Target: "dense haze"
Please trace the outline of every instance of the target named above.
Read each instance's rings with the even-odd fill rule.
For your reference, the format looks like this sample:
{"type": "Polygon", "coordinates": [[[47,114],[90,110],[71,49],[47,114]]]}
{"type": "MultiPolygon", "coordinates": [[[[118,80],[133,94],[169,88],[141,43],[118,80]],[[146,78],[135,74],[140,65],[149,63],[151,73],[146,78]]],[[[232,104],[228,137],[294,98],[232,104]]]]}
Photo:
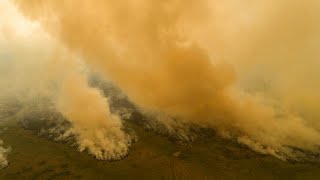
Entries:
{"type": "MultiPolygon", "coordinates": [[[[297,159],[305,157],[306,153],[319,154],[320,131],[318,101],[320,97],[317,93],[320,87],[319,75],[320,62],[319,58],[320,26],[317,22],[320,17],[320,2],[313,0],[300,1],[284,0],[264,0],[257,2],[232,0],[228,1],[189,0],[185,1],[179,0],[154,1],[146,0],[131,1],[91,0],[65,1],[49,0],[13,0],[0,3],[0,34],[1,82],[1,96],[17,96],[23,99],[40,95],[50,97],[55,107],[73,126],[60,137],[75,136],[80,151],[86,150],[99,159],[120,159],[128,153],[132,138],[123,129],[121,117],[111,113],[108,100],[98,89],[88,85],[89,71],[98,73],[123,91],[128,97],[142,112],[159,118],[155,119],[170,129],[184,128],[185,124],[215,129],[222,137],[233,139],[261,153],[270,154],[282,159],[297,159]]],[[[186,133],[181,137],[189,137],[186,133]]],[[[189,131],[174,131],[182,133],[189,131]]]]}

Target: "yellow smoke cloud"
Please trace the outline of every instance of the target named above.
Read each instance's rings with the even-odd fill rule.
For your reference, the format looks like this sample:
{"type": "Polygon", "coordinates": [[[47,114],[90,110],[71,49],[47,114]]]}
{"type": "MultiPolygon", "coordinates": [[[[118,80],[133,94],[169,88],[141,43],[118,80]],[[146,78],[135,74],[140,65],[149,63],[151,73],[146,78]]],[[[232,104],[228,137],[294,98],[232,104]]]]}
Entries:
{"type": "Polygon", "coordinates": [[[86,78],[85,74],[71,73],[63,82],[61,91],[59,95],[58,104],[58,110],[70,121],[73,126],[62,136],[75,135],[78,143],[80,151],[88,150],[89,153],[93,155],[98,159],[107,160],[115,160],[123,158],[128,152],[128,147],[130,144],[130,138],[121,130],[122,126],[121,122],[118,116],[112,115],[110,112],[107,100],[96,88],[89,87],[87,78],[86,78]]]}
{"type": "MultiPolygon", "coordinates": [[[[286,0],[282,1],[273,0],[257,2],[232,0],[227,2],[210,1],[174,0],[159,1],[141,0],[136,1],[122,0],[118,1],[104,0],[78,0],[77,2],[69,0],[60,1],[54,0],[14,0],[25,15],[42,23],[43,27],[53,36],[58,38],[66,48],[82,57],[90,68],[100,72],[123,90],[133,102],[146,111],[166,114],[185,123],[190,123],[205,127],[214,128],[224,136],[234,138],[259,152],[272,154],[280,158],[295,157],[300,156],[293,150],[296,148],[317,153],[320,137],[317,127],[313,127],[315,121],[308,121],[294,113],[289,112],[288,105],[296,104],[305,97],[292,100],[297,94],[308,93],[308,90],[299,91],[293,88],[302,89],[289,81],[295,78],[297,69],[306,61],[310,64],[319,65],[317,49],[319,24],[315,23],[319,16],[319,3],[313,0],[308,0],[303,2],[286,0]],[[280,108],[270,105],[262,96],[250,95],[240,90],[248,77],[255,75],[254,71],[272,74],[267,78],[278,79],[274,74],[282,78],[273,85],[285,82],[291,87],[289,91],[284,85],[273,88],[272,96],[280,96],[284,101],[280,108]],[[294,71],[288,70],[291,65],[294,71]]],[[[95,117],[93,112],[80,117],[82,100],[61,96],[73,103],[65,105],[61,112],[71,107],[65,114],[72,120],[77,119],[84,124],[87,118],[95,117]]],[[[98,104],[100,96],[93,92],[88,94],[88,98],[94,94],[98,104]]],[[[74,86],[75,90],[78,85],[76,80],[74,86]]],[[[84,134],[92,137],[96,134],[84,134]]],[[[104,142],[103,137],[100,143],[104,142]]]]}
{"type": "MultiPolygon", "coordinates": [[[[120,118],[109,111],[109,107],[108,100],[102,95],[98,89],[90,87],[88,83],[86,68],[81,61],[81,59],[68,52],[57,42],[52,38],[40,27],[38,23],[27,20],[9,1],[1,1],[0,8],[4,10],[0,12],[0,64],[0,92],[1,118],[11,107],[5,107],[6,99],[16,98],[24,105],[30,106],[29,103],[38,99],[44,97],[53,102],[56,107],[43,107],[42,109],[49,109],[53,108],[59,111],[71,124],[71,128],[61,134],[59,127],[52,129],[60,133],[56,139],[63,140],[70,137],[74,137],[78,146],[79,151],[87,151],[96,158],[105,160],[110,159],[120,159],[128,154],[128,148],[130,144],[130,138],[122,130],[122,124],[120,118]]],[[[8,163],[6,157],[9,150],[1,146],[3,141],[0,141],[0,168],[5,167],[8,163]]],[[[21,112],[19,116],[24,116],[25,112],[21,112]]],[[[31,111],[27,108],[21,111],[31,111]]]]}

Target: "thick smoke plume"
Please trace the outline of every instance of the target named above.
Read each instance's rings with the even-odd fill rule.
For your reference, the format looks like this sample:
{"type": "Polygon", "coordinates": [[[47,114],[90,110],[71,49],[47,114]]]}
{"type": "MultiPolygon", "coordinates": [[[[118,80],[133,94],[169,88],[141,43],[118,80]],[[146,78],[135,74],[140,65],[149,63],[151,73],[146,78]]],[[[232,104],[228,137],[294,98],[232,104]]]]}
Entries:
{"type": "MultiPolygon", "coordinates": [[[[130,142],[130,138],[122,130],[122,126],[121,119],[117,116],[110,113],[108,101],[97,88],[90,87],[88,83],[88,73],[80,58],[66,51],[63,47],[40,28],[39,24],[29,21],[21,15],[13,5],[8,1],[3,1],[0,7],[4,10],[0,12],[2,22],[0,25],[1,40],[0,59],[1,66],[0,77],[0,103],[1,107],[0,116],[2,122],[6,117],[11,115],[10,111],[16,113],[13,107],[5,104],[9,101],[19,100],[13,106],[23,106],[19,113],[19,118],[26,118],[25,116],[34,113],[38,113],[33,103],[42,103],[43,99],[51,102],[45,102],[40,109],[40,111],[57,111],[71,124],[70,128],[62,127],[54,127],[46,133],[54,133],[58,136],[54,139],[61,140],[75,138],[79,151],[87,151],[98,159],[108,160],[120,159],[127,155],[130,142]]],[[[0,152],[1,156],[0,163],[6,165],[7,162],[5,158],[8,151],[1,147],[0,152]]],[[[49,119],[54,117],[43,117],[49,119]]]]}
{"type": "MultiPolygon", "coordinates": [[[[293,84],[302,64],[306,69],[318,67],[319,26],[317,22],[320,6],[317,1],[265,0],[257,2],[246,1],[167,0],[163,1],[149,0],[128,1],[92,0],[65,1],[49,0],[15,0],[18,7],[26,16],[41,23],[44,28],[70,51],[83,59],[90,68],[103,74],[105,78],[109,79],[126,93],[131,100],[144,111],[168,115],[176,122],[189,123],[208,128],[213,128],[223,136],[233,138],[259,152],[271,154],[283,159],[304,156],[300,150],[318,154],[320,141],[319,124],[307,118],[314,112],[304,115],[296,110],[301,100],[313,99],[310,85],[304,89],[293,84]],[[263,83],[253,83],[249,77],[256,76],[257,73],[263,77],[263,83]],[[307,93],[308,98],[296,96],[307,93]],[[266,84],[263,73],[268,73],[266,84]],[[269,79],[278,81],[269,85],[269,79]],[[265,87],[270,86],[274,87],[270,91],[265,87]],[[251,82],[250,87],[246,85],[247,81],[251,82]],[[245,89],[251,89],[249,94],[245,89]]],[[[107,154],[123,155],[127,150],[127,138],[121,131],[120,121],[110,115],[107,109],[86,109],[89,114],[83,115],[84,102],[92,103],[92,107],[99,106],[107,106],[99,92],[86,86],[84,77],[77,77],[63,85],[60,110],[75,125],[74,130],[84,144],[79,149],[93,147],[90,151],[94,154],[96,147],[99,155],[104,148],[107,154]],[[92,139],[97,140],[96,144],[91,144],[92,139]],[[121,150],[106,150],[110,147],[121,150]],[[88,102],[81,98],[90,98],[88,102]],[[88,122],[93,122],[84,129],[88,122]],[[102,131],[95,129],[102,126],[102,131]],[[111,132],[106,136],[104,132],[111,132]],[[112,142],[112,146],[105,143],[112,142]],[[91,127],[90,133],[86,132],[91,127]]],[[[302,82],[306,79],[314,83],[315,77],[309,78],[302,73],[296,81],[302,82]]],[[[303,102],[315,108],[314,101],[303,102]]]]}
{"type": "Polygon", "coordinates": [[[108,102],[99,91],[98,89],[89,87],[87,78],[83,75],[79,74],[72,74],[64,80],[62,87],[61,94],[59,95],[58,106],[59,111],[69,120],[70,120],[73,127],[62,136],[76,135],[77,142],[79,143],[79,150],[81,151],[88,150],[90,154],[94,155],[96,158],[105,160],[120,159],[128,153],[128,147],[131,139],[121,130],[122,126],[121,122],[118,116],[112,115],[109,109],[108,102]]]}

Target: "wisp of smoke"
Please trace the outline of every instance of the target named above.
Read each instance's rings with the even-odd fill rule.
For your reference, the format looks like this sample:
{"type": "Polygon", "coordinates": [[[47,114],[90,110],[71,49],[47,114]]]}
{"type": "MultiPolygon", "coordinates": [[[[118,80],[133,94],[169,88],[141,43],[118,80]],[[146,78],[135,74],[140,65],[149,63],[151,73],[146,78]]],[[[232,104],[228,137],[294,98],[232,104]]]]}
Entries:
{"type": "Polygon", "coordinates": [[[0,169],[2,169],[8,166],[9,162],[8,163],[7,156],[10,151],[11,151],[11,147],[6,148],[4,147],[3,146],[3,142],[4,141],[0,140],[0,169]]]}
{"type": "MultiPolygon", "coordinates": [[[[171,117],[175,123],[169,123],[166,117],[166,125],[181,127],[175,122],[190,123],[206,128],[213,128],[224,137],[233,138],[259,152],[273,155],[282,159],[292,158],[296,159],[304,156],[304,152],[319,153],[320,132],[318,124],[293,111],[292,104],[296,104],[297,100],[289,101],[298,94],[310,92],[290,89],[277,85],[284,82],[295,88],[302,89],[298,86],[294,86],[289,82],[295,78],[298,67],[309,59],[314,64],[319,65],[317,48],[319,37],[319,23],[316,23],[319,16],[319,3],[313,0],[301,2],[288,0],[281,1],[273,0],[264,0],[253,3],[248,0],[243,1],[175,0],[158,1],[154,0],[139,0],[135,1],[125,0],[114,1],[110,0],[80,0],[76,2],[71,0],[15,0],[16,5],[28,17],[41,23],[48,33],[59,41],[69,51],[82,58],[89,68],[99,72],[119,87],[137,106],[145,111],[171,117]],[[291,73],[288,69],[281,69],[280,80],[272,85],[276,86],[273,91],[262,95],[258,93],[249,93],[244,90],[247,79],[260,71],[271,74],[280,71],[280,66],[290,66],[294,69],[291,73]],[[277,99],[284,100],[283,103],[275,103],[277,99]]],[[[80,73],[66,77],[62,84],[61,95],[58,99],[58,109],[72,122],[73,128],[69,131],[76,135],[80,144],[80,150],[87,149],[98,158],[105,159],[119,158],[128,152],[129,139],[121,130],[121,121],[110,114],[106,99],[95,89],[88,87],[86,78],[80,73]]],[[[271,80],[279,77],[270,76],[271,80]]]]}

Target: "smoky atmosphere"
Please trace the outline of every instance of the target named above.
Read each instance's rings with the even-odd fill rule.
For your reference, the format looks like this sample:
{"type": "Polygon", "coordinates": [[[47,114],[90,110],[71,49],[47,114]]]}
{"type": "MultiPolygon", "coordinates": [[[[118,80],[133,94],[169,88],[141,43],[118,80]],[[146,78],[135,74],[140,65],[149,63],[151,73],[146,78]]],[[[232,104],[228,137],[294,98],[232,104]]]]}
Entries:
{"type": "Polygon", "coordinates": [[[0,179],[206,179],[320,179],[320,1],[316,0],[162,0],[0,0],[0,179]]]}

